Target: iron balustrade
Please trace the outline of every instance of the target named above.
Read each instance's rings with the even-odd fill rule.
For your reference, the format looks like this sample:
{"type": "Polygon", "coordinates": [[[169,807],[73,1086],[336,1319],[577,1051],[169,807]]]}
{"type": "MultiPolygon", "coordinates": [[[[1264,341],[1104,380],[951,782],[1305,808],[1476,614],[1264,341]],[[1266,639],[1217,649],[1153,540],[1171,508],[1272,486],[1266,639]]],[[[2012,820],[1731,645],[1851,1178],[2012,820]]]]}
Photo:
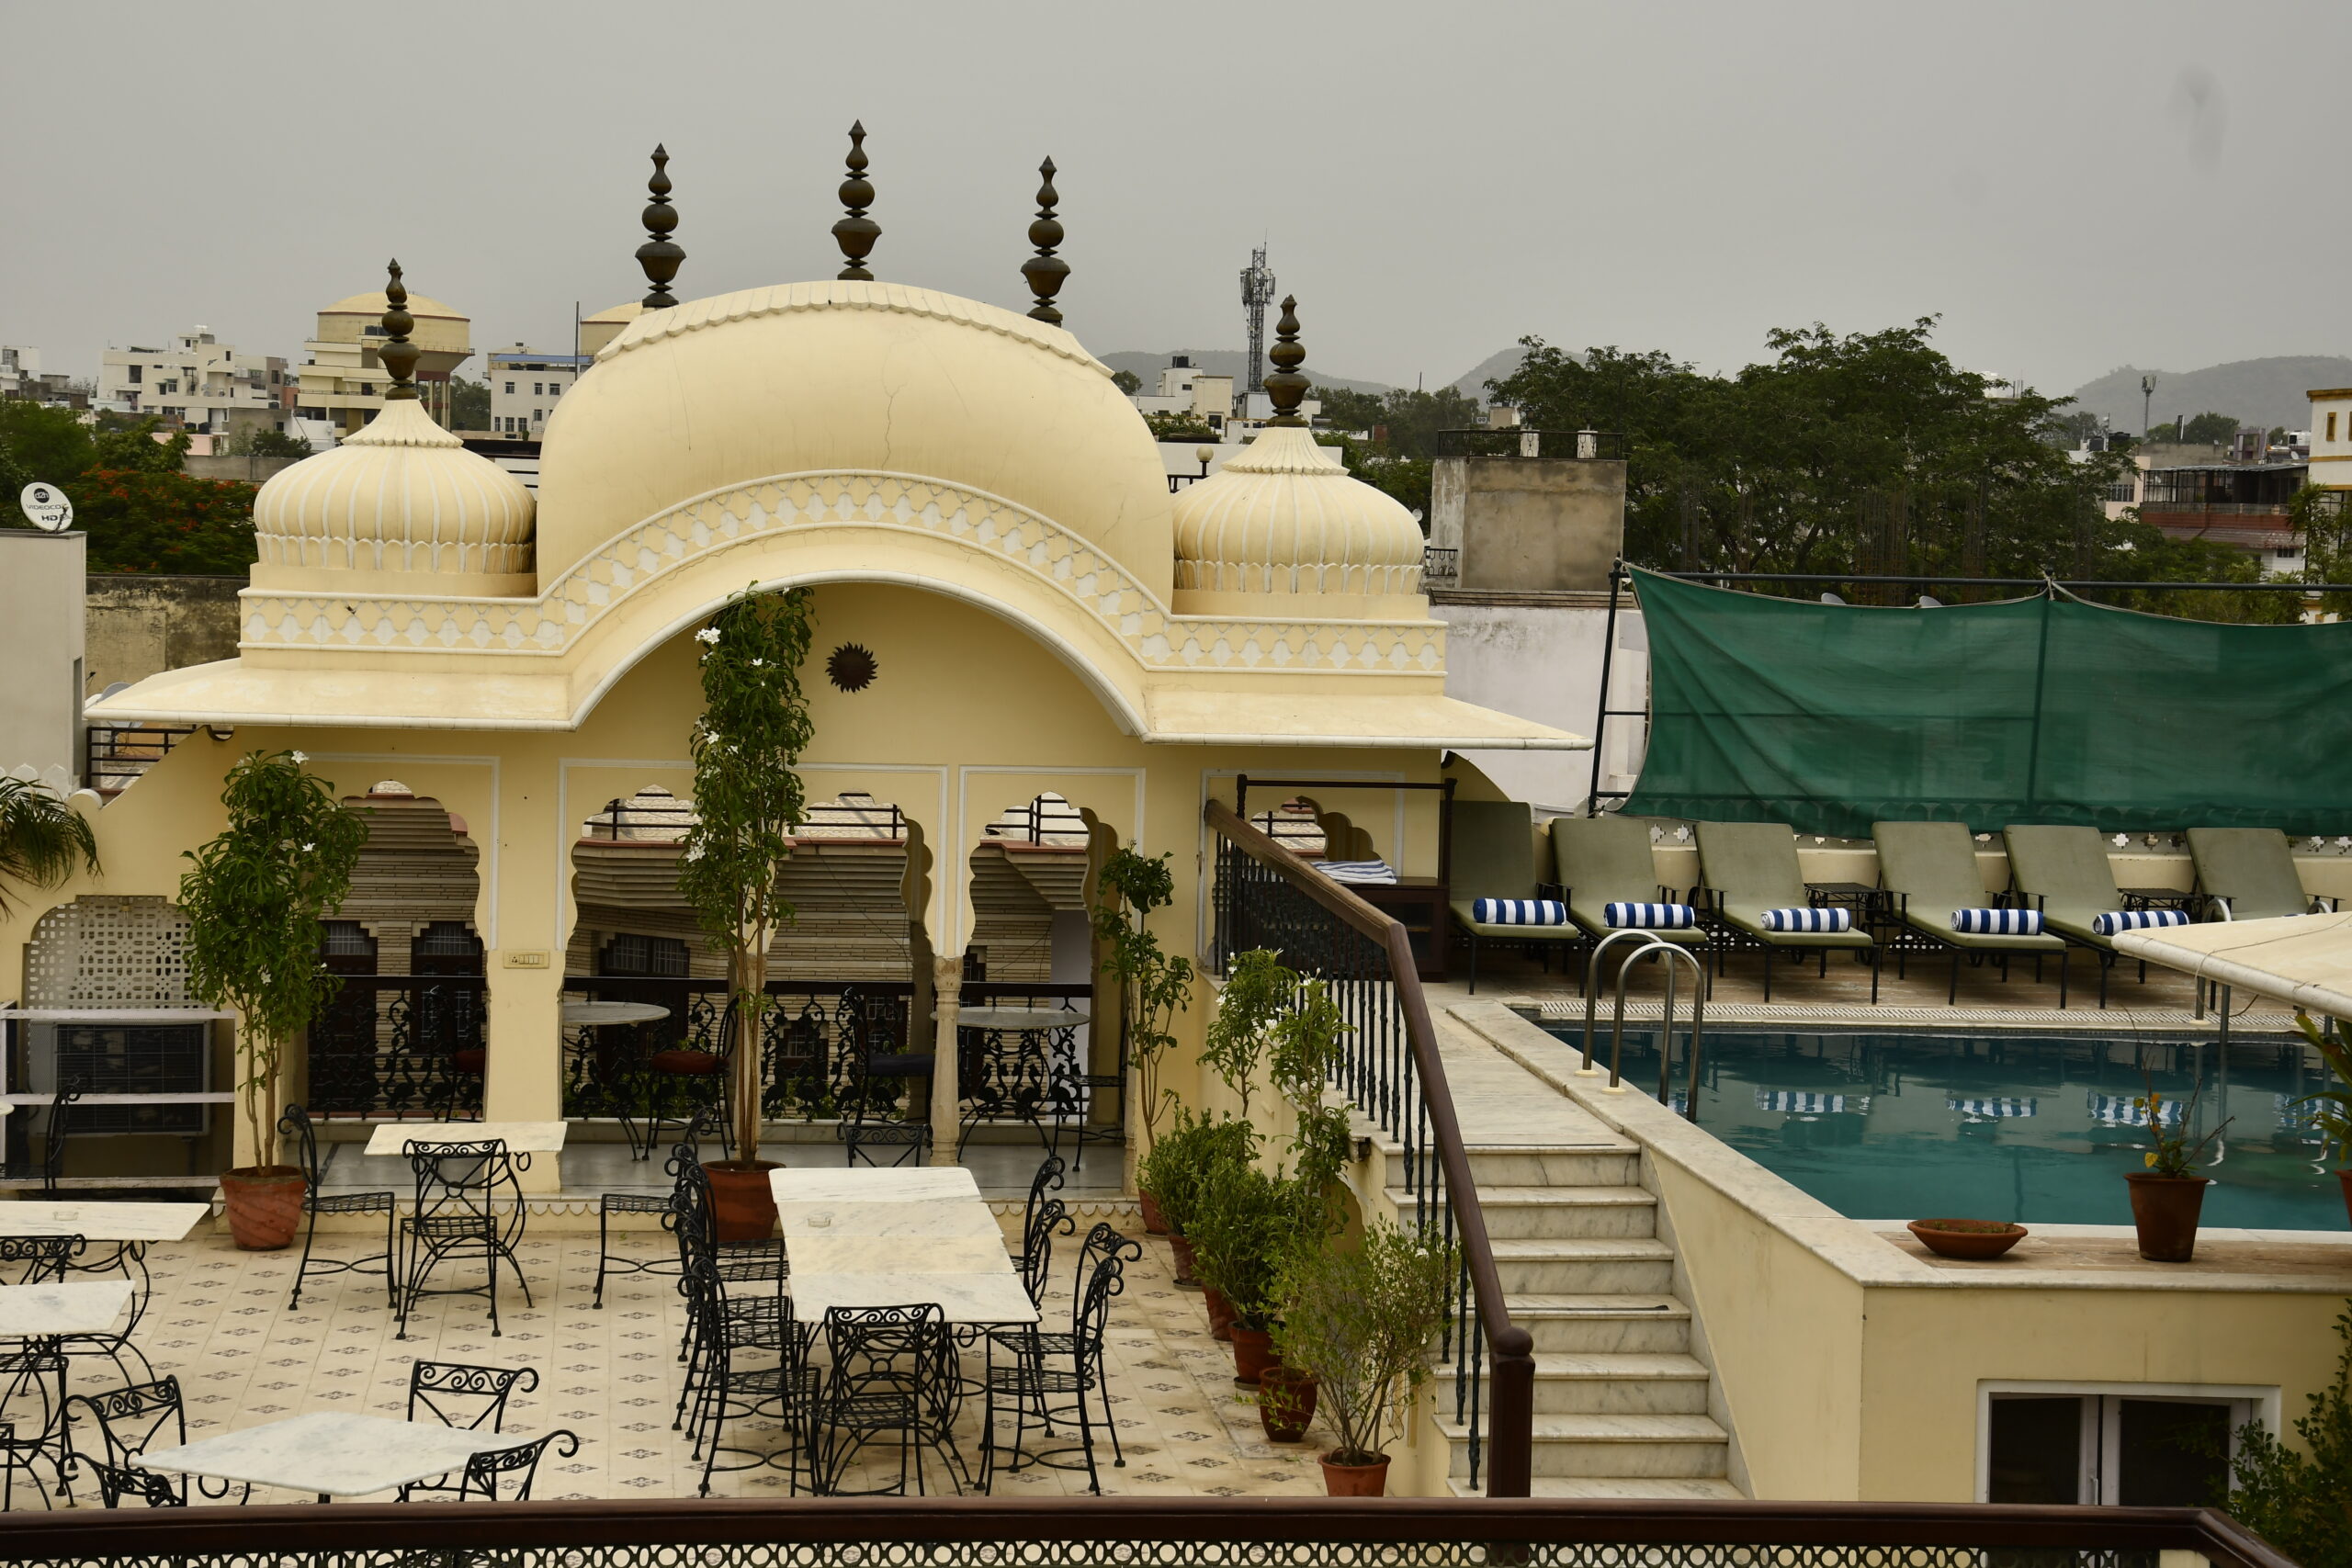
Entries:
{"type": "Polygon", "coordinates": [[[1217,801],[1204,812],[1217,840],[1210,967],[1221,976],[1234,954],[1262,947],[1278,952],[1285,966],[1325,982],[1350,1026],[1332,1081],[1356,1109],[1400,1146],[1404,1190],[1414,1201],[1414,1221],[1425,1236],[1458,1248],[1460,1266],[1441,1357],[1454,1371],[1455,1422],[1464,1429],[1470,1483],[1493,1497],[1527,1497],[1531,1489],[1534,1368],[1532,1336],[1511,1321],[1406,928],[1318,873],[1217,801]]]}
{"type": "Polygon", "coordinates": [[[1460,551],[1458,547],[1447,547],[1424,546],[1422,568],[1425,581],[1430,582],[1453,581],[1458,578],[1460,551]]]}
{"type": "Polygon", "coordinates": [[[308,1032],[306,1106],[314,1118],[469,1119],[481,1116],[483,1055],[487,1048],[484,978],[479,976],[411,976],[346,975],[308,1032]]]}
{"type": "Polygon", "coordinates": [[[91,724],[85,728],[83,780],[86,786],[108,797],[126,788],[186,738],[195,733],[193,727],[91,724]]]}
{"type": "Polygon", "coordinates": [[[1208,1562],[1225,1568],[2155,1568],[2165,1552],[2187,1552],[2217,1568],[2296,1568],[2296,1564],[2233,1520],[2210,1509],[1965,1504],[1434,1499],[1132,1498],[914,1497],[881,1499],[668,1499],[653,1500],[310,1505],[17,1513],[0,1539],[0,1562],[68,1568],[1193,1568],[1208,1562]]]}
{"type": "Polygon", "coordinates": [[[1435,434],[1434,454],[1442,457],[1535,457],[1623,461],[1627,456],[1627,437],[1623,432],[1542,430],[1526,426],[1439,431],[1435,434]]]}

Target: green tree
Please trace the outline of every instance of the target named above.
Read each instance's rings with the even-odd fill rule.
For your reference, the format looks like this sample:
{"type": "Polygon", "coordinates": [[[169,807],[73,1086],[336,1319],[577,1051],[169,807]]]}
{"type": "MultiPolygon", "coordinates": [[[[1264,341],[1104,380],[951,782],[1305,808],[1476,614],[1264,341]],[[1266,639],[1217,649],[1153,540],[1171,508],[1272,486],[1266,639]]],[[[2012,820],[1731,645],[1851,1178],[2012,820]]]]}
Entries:
{"type": "Polygon", "coordinates": [[[175,471],[123,471],[94,468],[62,486],[75,507],[75,526],[88,533],[88,568],[95,571],[243,575],[257,558],[252,510],[256,487],[243,482],[201,479],[175,471]]]}
{"type": "Polygon", "coordinates": [[[2345,1346],[2333,1383],[2310,1396],[2310,1411],[2294,1424],[2303,1452],[2290,1449],[2258,1422],[2241,1427],[2225,1507],[2234,1517],[2305,1568],[2352,1568],[2352,1309],[2338,1315],[2335,1328],[2345,1346]]]}
{"type": "Polygon", "coordinates": [[[1140,378],[1132,371],[1123,369],[1114,372],[1112,378],[1114,383],[1124,395],[1132,397],[1140,392],[1143,384],[1140,378]]]}
{"type": "Polygon", "coordinates": [[[1405,460],[1426,459],[1436,455],[1438,432],[1482,426],[1484,414],[1478,402],[1449,386],[1430,391],[1399,388],[1376,395],[1342,389],[1316,388],[1311,395],[1322,404],[1318,418],[1335,430],[1366,433],[1377,457],[1405,460]]]}
{"type": "Polygon", "coordinates": [[[285,457],[302,458],[312,455],[308,442],[299,435],[269,426],[254,426],[232,437],[226,448],[227,455],[263,457],[285,457]]]}
{"type": "Polygon", "coordinates": [[[0,917],[14,913],[9,897],[11,886],[38,890],[57,886],[73,874],[77,865],[94,874],[100,869],[94,835],[87,820],[57,793],[42,783],[0,774],[0,917]]]}
{"type": "Polygon", "coordinates": [[[1185,441],[1214,442],[1217,439],[1216,433],[1196,415],[1186,412],[1146,412],[1143,417],[1157,442],[1182,442],[1185,441]]]}
{"type": "Polygon", "coordinates": [[[167,439],[156,439],[164,431],[161,418],[150,417],[125,427],[101,428],[93,439],[93,468],[122,471],[164,473],[179,471],[191,445],[191,436],[184,430],[175,433],[167,439]]]}
{"type": "Polygon", "coordinates": [[[491,390],[487,380],[476,381],[452,376],[450,400],[450,429],[466,431],[487,431],[491,429],[491,390]]]}
{"type": "Polygon", "coordinates": [[[95,461],[91,434],[73,410],[49,407],[23,400],[0,400],[0,520],[12,526],[29,526],[13,503],[24,486],[40,480],[62,485],[87,470],[95,461]]]}
{"type": "Polygon", "coordinates": [[[696,633],[705,706],[691,733],[695,821],[685,840],[676,886],[706,931],[729,952],[729,1003],[735,1021],[732,1071],[736,1160],[747,1166],[758,1160],[763,1103],[760,1019],[772,1002],[765,991],[768,952],[776,930],[797,916],[783,894],[777,868],[791,850],[790,835],[804,818],[805,795],[796,766],[813,732],[798,676],[813,638],[812,591],[804,588],[764,593],[747,587],[696,633]]]}
{"type": "Polygon", "coordinates": [[[2241,422],[2234,416],[2214,412],[2205,412],[2178,425],[2166,423],[2150,426],[2146,436],[2151,442],[2177,443],[2195,445],[2227,445],[2233,437],[2241,422]]]}

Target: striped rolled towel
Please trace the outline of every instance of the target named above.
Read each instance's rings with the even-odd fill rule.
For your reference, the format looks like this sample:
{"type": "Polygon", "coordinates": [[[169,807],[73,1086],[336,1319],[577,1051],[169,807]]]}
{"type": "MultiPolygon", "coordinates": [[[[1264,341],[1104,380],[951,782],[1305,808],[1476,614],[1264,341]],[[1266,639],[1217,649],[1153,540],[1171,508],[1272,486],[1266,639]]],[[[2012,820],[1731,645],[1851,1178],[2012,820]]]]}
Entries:
{"type": "Polygon", "coordinates": [[[2096,917],[2092,923],[2092,931],[2099,936],[2110,936],[2134,930],[2188,925],[2190,921],[2187,912],[2177,909],[2140,909],[2105,912],[2096,917]]]}
{"type": "Polygon", "coordinates": [[[1512,926],[1563,926],[1568,923],[1567,906],[1560,901],[1537,899],[1518,900],[1480,898],[1472,902],[1473,919],[1479,924],[1512,926]]]}
{"type": "Polygon", "coordinates": [[[1313,868],[1338,883],[1359,885],[1395,885],[1399,881],[1396,872],[1383,860],[1348,862],[1328,861],[1310,862],[1313,868]]]}
{"type": "Polygon", "coordinates": [[[2039,935],[2042,933],[2042,914],[2038,910],[1990,908],[1958,908],[1952,913],[1951,925],[1956,931],[1968,934],[2039,935]]]}
{"type": "Polygon", "coordinates": [[[1765,910],[1759,923],[1765,931],[1781,932],[1845,932],[1851,929],[1851,912],[1844,908],[1793,908],[1765,910]]]}
{"type": "Polygon", "coordinates": [[[1605,924],[1616,929],[1665,930],[1692,929],[1696,924],[1696,910],[1692,906],[1679,903],[1654,903],[1613,902],[1604,905],[1603,915],[1605,924]]]}

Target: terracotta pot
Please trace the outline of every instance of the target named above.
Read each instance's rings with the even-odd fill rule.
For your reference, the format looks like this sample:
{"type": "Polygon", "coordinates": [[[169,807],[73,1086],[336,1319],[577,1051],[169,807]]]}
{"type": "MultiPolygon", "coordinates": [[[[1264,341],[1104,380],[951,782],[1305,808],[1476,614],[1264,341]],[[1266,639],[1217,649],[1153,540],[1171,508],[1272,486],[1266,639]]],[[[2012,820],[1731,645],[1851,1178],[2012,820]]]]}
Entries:
{"type": "Polygon", "coordinates": [[[1231,1341],[1234,1310],[1229,1301],[1213,1286],[1204,1286],[1204,1304],[1209,1317],[1212,1337],[1220,1341],[1231,1341]]]}
{"type": "Polygon", "coordinates": [[[1147,1235],[1168,1235],[1170,1231],[1154,1195],[1148,1191],[1139,1191],[1139,1206],[1147,1235]]]}
{"type": "Polygon", "coordinates": [[[1337,1464],[1329,1453],[1320,1459],[1329,1497],[1377,1497],[1385,1495],[1389,1457],[1383,1455],[1370,1464],[1337,1464]]]}
{"type": "Polygon", "coordinates": [[[1909,1222],[1906,1227],[1929,1251],[1956,1259],[1985,1260],[2000,1257],[2029,1234],[2026,1227],[2013,1223],[1948,1219],[1929,1219],[1909,1222]]]}
{"type": "Polygon", "coordinates": [[[1313,1375],[1277,1364],[1265,1368],[1259,1382],[1258,1412],[1267,1438],[1274,1442],[1296,1442],[1304,1439],[1317,1407],[1318,1380],[1313,1375]]]}
{"type": "Polygon", "coordinates": [[[1269,1330],[1254,1327],[1236,1318],[1230,1325],[1229,1336],[1234,1353],[1237,1382],[1254,1386],[1260,1383],[1265,1371],[1279,1364],[1269,1330]]]}
{"type": "Polygon", "coordinates": [[[1174,1283],[1180,1286],[1195,1287],[1199,1283],[1195,1275],[1195,1260],[1193,1247],[1183,1236],[1171,1233],[1169,1237],[1175,1271],[1174,1283]]]}
{"type": "Polygon", "coordinates": [[[778,1218],[767,1173],[780,1168],[780,1162],[729,1160],[706,1163],[704,1168],[710,1180],[717,1237],[721,1243],[763,1241],[772,1236],[778,1218]]]}
{"type": "Polygon", "coordinates": [[[235,1246],[241,1250],[277,1250],[288,1247],[300,1229],[307,1180],[300,1169],[288,1165],[224,1170],[220,1177],[226,1213],[235,1246]]]}
{"type": "Polygon", "coordinates": [[[2126,1175],[2141,1257],[2152,1261],[2186,1262],[2192,1259],[2203,1193],[2211,1179],[2198,1177],[2167,1177],[2146,1173],[2131,1173],[2126,1175]]]}

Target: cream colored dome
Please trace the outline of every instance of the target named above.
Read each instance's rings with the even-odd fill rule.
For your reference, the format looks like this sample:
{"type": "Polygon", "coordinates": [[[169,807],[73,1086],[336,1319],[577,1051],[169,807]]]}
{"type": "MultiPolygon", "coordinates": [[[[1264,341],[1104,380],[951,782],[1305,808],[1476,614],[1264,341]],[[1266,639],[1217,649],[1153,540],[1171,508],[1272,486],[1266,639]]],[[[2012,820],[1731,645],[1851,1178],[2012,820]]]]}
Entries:
{"type": "MultiPolygon", "coordinates": [[[[1172,536],[1165,474],[1150,434],[1109,374],[1068,332],[995,307],[907,286],[837,281],[766,287],[638,315],[555,408],[542,446],[538,562],[543,585],[630,527],[687,500],[778,475],[874,470],[935,480],[1010,500],[1090,540],[1164,600],[1171,589],[1172,536]]],[[[876,529],[876,564],[889,562],[894,538],[876,529]]]]}
{"type": "Polygon", "coordinates": [[[254,586],[275,591],[501,596],[533,593],[534,499],[517,479],[465,448],[458,438],[434,423],[414,400],[390,400],[369,424],[336,447],[286,468],[261,487],[254,506],[259,557],[252,575],[254,586]]]}
{"type": "Polygon", "coordinates": [[[1303,426],[1268,426],[1244,453],[1227,461],[1218,473],[1185,488],[1175,500],[1176,604],[1182,613],[1423,617],[1427,611],[1420,593],[1423,537],[1410,513],[1392,497],[1349,476],[1340,462],[1303,426]],[[1321,605],[1270,605],[1265,595],[1322,596],[1321,605]]]}
{"type": "MultiPolygon", "coordinates": [[[[390,307],[386,291],[377,290],[353,295],[321,308],[319,315],[356,315],[368,318],[371,321],[380,319],[390,307]]],[[[417,293],[410,292],[405,295],[404,308],[412,317],[448,319],[469,323],[469,318],[447,304],[417,293]]]]}

